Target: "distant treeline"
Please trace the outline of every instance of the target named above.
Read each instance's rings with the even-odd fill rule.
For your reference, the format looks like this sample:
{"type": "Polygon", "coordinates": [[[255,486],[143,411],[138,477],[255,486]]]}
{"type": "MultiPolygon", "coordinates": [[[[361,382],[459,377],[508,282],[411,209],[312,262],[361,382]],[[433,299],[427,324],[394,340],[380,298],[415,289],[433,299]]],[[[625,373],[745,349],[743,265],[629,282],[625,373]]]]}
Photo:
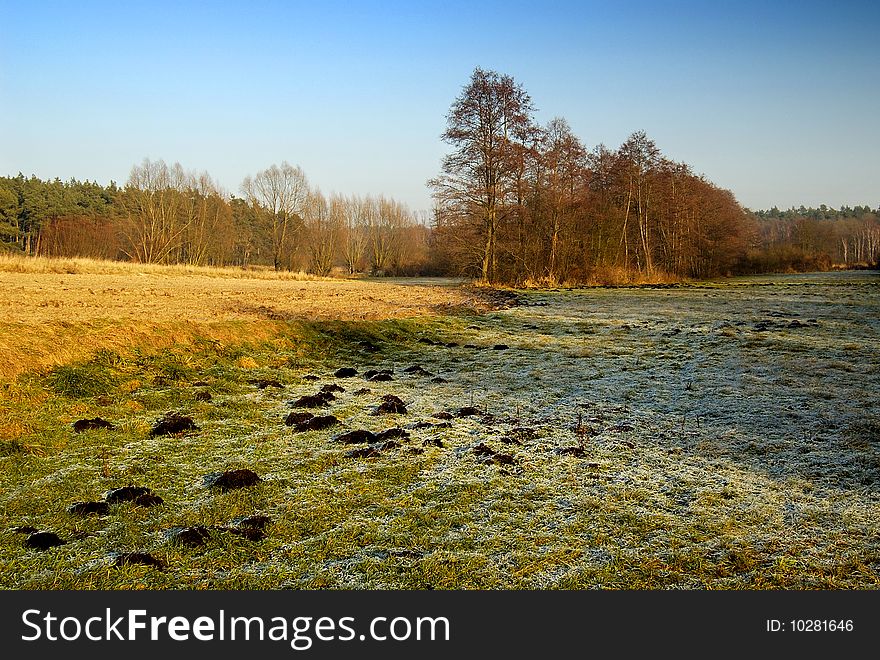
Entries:
{"type": "Polygon", "coordinates": [[[271,266],[278,270],[297,270],[327,276],[335,267],[348,273],[365,272],[396,275],[430,272],[429,228],[402,204],[384,197],[328,196],[309,186],[302,169],[284,163],[267,168],[242,182],[242,198],[222,192],[207,173],[188,172],[180,166],[146,160],[133,168],[125,187],[72,179],[47,181],[21,175],[0,178],[0,248],[32,255],[63,257],[77,256],[151,263],[177,263],[218,266],[271,266]]]}
{"type": "Polygon", "coordinates": [[[817,209],[801,207],[781,211],[776,208],[752,213],[758,228],[757,249],[752,250],[747,265],[753,270],[761,272],[826,270],[832,268],[877,267],[880,263],[880,208],[871,210],[868,206],[843,207],[835,209],[822,205],[817,209]]]}
{"type": "Polygon", "coordinates": [[[333,272],[399,275],[436,274],[464,275],[492,283],[542,285],[674,280],[763,272],[795,271],[874,266],[880,259],[880,209],[857,207],[752,211],[742,208],[732,194],[694,173],[689,165],[667,159],[643,131],[634,133],[618,148],[586,148],[562,118],[537,126],[529,96],[511,77],[477,69],[450,109],[443,139],[452,146],[438,177],[430,181],[436,203],[430,223],[390,197],[325,196],[309,184],[303,170],[284,162],[245,178],[237,195],[224,193],[208,174],[147,160],[133,167],[125,186],[84,181],[44,181],[32,176],[0,177],[0,249],[42,256],[104,258],[140,262],[224,266],[263,266],[326,275],[333,272]]]}

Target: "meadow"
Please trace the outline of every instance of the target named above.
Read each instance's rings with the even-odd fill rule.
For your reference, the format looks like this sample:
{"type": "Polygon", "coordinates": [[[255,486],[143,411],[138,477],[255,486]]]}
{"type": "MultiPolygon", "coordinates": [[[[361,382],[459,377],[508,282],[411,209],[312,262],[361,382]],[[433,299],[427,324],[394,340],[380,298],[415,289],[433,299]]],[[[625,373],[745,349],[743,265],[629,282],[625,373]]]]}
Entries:
{"type": "Polygon", "coordinates": [[[447,282],[305,280],[183,272],[102,272],[82,263],[76,273],[0,268],[4,319],[0,339],[7,360],[0,392],[0,587],[8,589],[524,589],[571,588],[660,589],[860,589],[880,586],[880,352],[880,277],[873,271],[756,277],[664,286],[494,292],[447,282]],[[170,412],[192,419],[192,427],[164,435],[155,425],[170,412]],[[234,482],[217,487],[219,474],[249,469],[259,478],[234,482]],[[53,532],[63,544],[39,550],[33,532],[53,532]],[[138,502],[114,488],[147,488],[155,498],[138,502]],[[113,426],[74,431],[75,422],[99,418],[113,426]]]}

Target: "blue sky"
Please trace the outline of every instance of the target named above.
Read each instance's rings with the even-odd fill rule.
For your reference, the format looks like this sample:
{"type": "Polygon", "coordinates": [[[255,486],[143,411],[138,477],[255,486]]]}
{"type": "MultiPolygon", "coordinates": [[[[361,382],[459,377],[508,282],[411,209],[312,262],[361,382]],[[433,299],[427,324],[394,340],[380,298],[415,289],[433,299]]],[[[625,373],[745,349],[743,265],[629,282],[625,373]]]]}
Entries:
{"type": "Polygon", "coordinates": [[[0,173],[124,182],[132,165],[147,157],[210,172],[229,192],[237,192],[244,176],[283,160],[302,166],[312,183],[326,192],[390,194],[418,210],[431,206],[425,180],[436,175],[446,146],[440,140],[449,106],[477,66],[512,75],[532,96],[540,122],[563,115],[586,145],[618,146],[633,130],[645,130],[669,158],[686,161],[718,185],[731,189],[746,207],[860,204],[880,205],[880,40],[880,2],[457,2],[87,2],[0,2],[0,173]]]}

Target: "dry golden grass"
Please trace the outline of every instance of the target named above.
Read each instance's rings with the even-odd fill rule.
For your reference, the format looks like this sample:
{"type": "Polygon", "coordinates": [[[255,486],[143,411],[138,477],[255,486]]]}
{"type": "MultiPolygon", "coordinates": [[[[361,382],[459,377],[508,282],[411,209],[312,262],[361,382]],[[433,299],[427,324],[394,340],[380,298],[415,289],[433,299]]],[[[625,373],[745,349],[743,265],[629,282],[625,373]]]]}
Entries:
{"type": "Polygon", "coordinates": [[[547,278],[531,279],[524,283],[525,288],[532,288],[543,289],[561,286],[568,287],[599,286],[629,286],[667,284],[687,282],[687,278],[663,271],[655,271],[649,275],[635,270],[611,266],[605,266],[594,269],[583,278],[575,281],[559,281],[547,278]]]}
{"type": "Polygon", "coordinates": [[[198,341],[208,341],[226,344],[265,340],[275,337],[281,322],[259,321],[200,323],[177,321],[154,322],[133,320],[104,320],[100,321],[72,323],[61,321],[34,324],[0,323],[0,349],[6,358],[0,364],[0,378],[9,379],[21,373],[42,370],[87,359],[102,349],[123,353],[133,348],[161,349],[177,345],[186,346],[198,341]]]}
{"type": "Polygon", "coordinates": [[[56,274],[145,275],[199,276],[217,278],[274,280],[297,281],[330,279],[319,277],[302,272],[276,271],[265,266],[242,267],[226,267],[198,266],[182,264],[146,264],[76,257],[72,258],[33,257],[16,254],[8,254],[0,253],[0,273],[56,274]]]}
{"type": "Polygon", "coordinates": [[[297,274],[178,266],[157,266],[80,259],[68,260],[0,256],[0,348],[5,358],[0,364],[0,377],[9,378],[25,371],[37,370],[86,358],[100,348],[122,351],[133,346],[161,347],[203,339],[231,342],[265,339],[275,333],[278,321],[373,320],[426,316],[463,309],[486,309],[489,305],[474,290],[416,282],[364,280],[302,279],[297,274]]]}

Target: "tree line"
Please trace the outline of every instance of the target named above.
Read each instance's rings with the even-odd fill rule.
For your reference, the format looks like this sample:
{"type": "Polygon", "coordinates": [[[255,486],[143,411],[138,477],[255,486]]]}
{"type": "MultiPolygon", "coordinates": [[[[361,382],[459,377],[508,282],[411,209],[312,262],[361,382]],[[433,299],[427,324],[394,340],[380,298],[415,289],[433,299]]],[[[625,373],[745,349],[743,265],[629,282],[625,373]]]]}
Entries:
{"type": "Polygon", "coordinates": [[[759,272],[808,270],[876,264],[880,258],[880,209],[858,207],[748,211],[729,192],[694,172],[690,165],[667,158],[643,131],[637,131],[615,150],[601,144],[589,150],[562,117],[539,126],[530,96],[512,77],[477,68],[449,109],[443,140],[451,146],[438,176],[428,182],[435,201],[430,224],[399,202],[384,196],[325,195],[310,183],[300,167],[283,162],[244,178],[237,195],[225,193],[209,174],[148,159],[133,167],[125,186],[84,181],[43,181],[33,176],[0,177],[0,248],[35,255],[92,257],[140,262],[224,266],[268,266],[278,270],[304,270],[318,275],[367,273],[397,275],[434,274],[464,275],[490,283],[544,285],[673,280],[759,272]]]}
{"type": "Polygon", "coordinates": [[[34,255],[127,260],[142,263],[176,263],[213,266],[270,266],[278,270],[305,271],[324,276],[336,269],[343,272],[401,275],[430,271],[429,230],[404,204],[386,197],[327,195],[310,185],[301,168],[285,163],[269,167],[243,180],[240,196],[226,194],[206,172],[194,172],[160,161],[145,160],[133,168],[123,188],[112,182],[106,187],[91,181],[44,181],[32,176],[0,177],[0,249],[34,255]]]}
{"type": "Polygon", "coordinates": [[[782,211],[776,208],[753,212],[757,224],[759,249],[752,252],[750,265],[754,270],[763,272],[791,270],[796,271],[825,270],[834,267],[848,268],[880,265],[880,208],[873,210],[866,206],[844,207],[835,209],[822,205],[817,208],[798,207],[782,211]]]}
{"type": "Polygon", "coordinates": [[[786,216],[751,212],[741,207],[730,191],[719,188],[685,164],[668,159],[642,130],[634,133],[616,150],[601,145],[589,150],[561,117],[541,126],[535,121],[532,101],[526,90],[509,76],[477,68],[450,109],[442,139],[453,148],[443,161],[441,174],[430,181],[436,203],[436,242],[444,264],[487,282],[544,284],[703,278],[743,273],[877,262],[877,213],[861,207],[855,218],[840,220],[834,213],[817,220],[801,214],[786,216]]]}

